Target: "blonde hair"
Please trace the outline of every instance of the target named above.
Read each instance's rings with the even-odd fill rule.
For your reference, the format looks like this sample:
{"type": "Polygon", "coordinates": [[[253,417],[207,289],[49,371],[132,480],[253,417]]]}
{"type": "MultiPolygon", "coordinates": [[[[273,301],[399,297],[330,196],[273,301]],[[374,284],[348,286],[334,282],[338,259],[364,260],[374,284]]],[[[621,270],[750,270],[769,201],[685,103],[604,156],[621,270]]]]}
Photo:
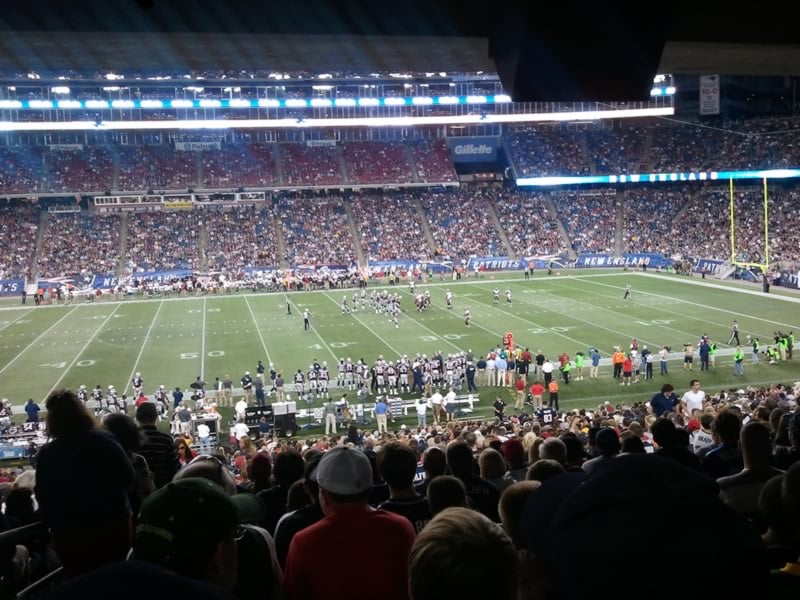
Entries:
{"type": "Polygon", "coordinates": [[[409,595],[412,600],[439,600],[446,597],[479,598],[483,597],[514,598],[517,593],[518,554],[511,540],[501,527],[476,511],[466,508],[453,507],[446,509],[434,517],[416,538],[412,546],[409,558],[409,595]]]}

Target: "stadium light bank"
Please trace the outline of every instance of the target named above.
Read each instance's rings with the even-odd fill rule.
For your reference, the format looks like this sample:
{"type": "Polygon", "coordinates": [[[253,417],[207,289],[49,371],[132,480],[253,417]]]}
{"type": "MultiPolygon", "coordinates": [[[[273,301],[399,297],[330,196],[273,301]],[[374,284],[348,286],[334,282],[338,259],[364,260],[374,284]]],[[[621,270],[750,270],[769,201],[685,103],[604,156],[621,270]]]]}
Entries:
{"type": "Polygon", "coordinates": [[[510,124],[515,123],[583,121],[594,120],[670,116],[674,115],[674,107],[658,107],[653,108],[561,112],[553,113],[525,113],[503,114],[486,113],[471,115],[375,117],[351,118],[306,118],[299,122],[297,118],[265,119],[154,120],[98,121],[87,120],[50,122],[28,122],[0,121],[0,131],[48,131],[161,130],[224,129],[270,129],[356,127],[410,127],[414,126],[510,124]]]}

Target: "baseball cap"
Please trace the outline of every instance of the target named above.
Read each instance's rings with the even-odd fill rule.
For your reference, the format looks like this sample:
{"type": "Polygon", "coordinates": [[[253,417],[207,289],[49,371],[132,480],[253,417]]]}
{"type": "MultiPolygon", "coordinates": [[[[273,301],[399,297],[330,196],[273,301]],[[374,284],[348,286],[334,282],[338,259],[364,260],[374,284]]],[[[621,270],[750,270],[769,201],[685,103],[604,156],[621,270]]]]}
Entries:
{"type": "Polygon", "coordinates": [[[192,552],[198,545],[207,546],[209,540],[221,540],[229,533],[235,533],[239,519],[238,507],[224,489],[206,478],[185,478],[168,484],[145,499],[140,511],[132,545],[136,556],[147,561],[166,564],[178,553],[192,552]]]}
{"type": "Polygon", "coordinates": [[[358,495],[368,490],[372,484],[372,469],[369,460],[365,454],[357,449],[344,446],[331,449],[323,455],[316,470],[316,478],[320,487],[332,493],[342,495],[358,495]]]}
{"type": "Polygon", "coordinates": [[[689,433],[691,433],[700,429],[701,429],[701,424],[699,420],[695,419],[690,419],[687,424],[687,429],[689,433]]]}

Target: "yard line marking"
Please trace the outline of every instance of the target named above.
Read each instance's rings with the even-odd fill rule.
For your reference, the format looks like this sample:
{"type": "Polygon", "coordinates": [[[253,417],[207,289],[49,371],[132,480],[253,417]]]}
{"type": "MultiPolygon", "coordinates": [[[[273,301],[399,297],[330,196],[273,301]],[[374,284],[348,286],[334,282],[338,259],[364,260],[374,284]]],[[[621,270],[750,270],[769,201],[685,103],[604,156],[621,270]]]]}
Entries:
{"type": "MultiPolygon", "coordinates": [[[[649,344],[659,348],[661,344],[643,338],[601,325],[601,324],[583,319],[570,313],[566,313],[552,308],[545,308],[545,312],[561,315],[570,320],[577,321],[592,327],[603,330],[626,337],[636,338],[645,344],[649,344]]],[[[562,304],[568,301],[574,302],[594,308],[611,311],[611,309],[578,300],[570,299],[564,299],[544,291],[539,297],[544,296],[553,299],[552,305],[557,305],[562,304]]],[[[535,304],[523,297],[519,302],[527,306],[533,305],[542,307],[551,305],[551,303],[541,303],[535,304]]],[[[601,354],[605,354],[610,355],[610,354],[601,350],[601,354]]],[[[594,344],[596,348],[600,344],[594,344]]],[[[675,331],[679,331],[673,328],[670,328],[675,331]]]]}
{"type": "MultiPolygon", "coordinates": [[[[395,353],[399,357],[403,356],[403,353],[399,351],[390,344],[379,335],[370,327],[366,324],[353,312],[351,315],[354,318],[366,329],[382,342],[386,346],[395,353]]],[[[341,306],[327,293],[323,294],[327,298],[337,306],[341,306]]]]}
{"type": "Polygon", "coordinates": [[[43,404],[51,392],[57,388],[59,384],[67,374],[75,365],[97,335],[109,321],[120,307],[122,305],[118,305],[102,322],[98,328],[94,332],[73,359],[69,366],[64,371],[42,400],[43,404]]]}
{"type": "Polygon", "coordinates": [[[200,374],[201,380],[204,380],[205,349],[206,327],[206,299],[204,296],[203,301],[203,306],[202,325],[201,348],[201,359],[200,374]]]}
{"type": "Polygon", "coordinates": [[[161,309],[163,306],[163,299],[159,305],[148,329],[144,337],[142,345],[136,359],[132,370],[124,389],[123,394],[127,394],[128,389],[137,369],[153,327],[156,322],[161,309]]]}
{"type": "Polygon", "coordinates": [[[48,333],[69,316],[79,307],[75,306],[72,310],[69,311],[46,330],[42,333],[20,352],[6,365],[0,370],[0,375],[9,367],[23,354],[32,347],[40,340],[45,337],[48,333]]]}
{"type": "MultiPolygon", "coordinates": [[[[666,314],[679,316],[683,319],[698,320],[724,329],[728,326],[708,321],[682,313],[670,311],[665,309],[659,305],[659,310],[666,314]]],[[[700,336],[695,332],[689,332],[676,328],[670,324],[665,324],[653,323],[647,327],[651,330],[658,328],[666,329],[671,331],[685,334],[691,338],[700,336]]],[[[614,311],[613,307],[603,307],[572,298],[567,301],[574,302],[594,308],[600,308],[600,309],[612,312],[614,311]]],[[[661,342],[657,343],[646,340],[642,338],[638,338],[639,340],[648,344],[655,344],[657,347],[663,345],[661,342]]],[[[599,328],[608,329],[599,325],[595,325],[599,328]]],[[[643,305],[633,304],[634,307],[643,305]]],[[[582,320],[575,317],[571,317],[577,320],[582,320]]],[[[583,322],[591,324],[591,322],[583,321],[583,322]]],[[[632,335],[629,337],[637,337],[636,335],[632,335]]],[[[568,288],[570,290],[574,290],[574,288],[568,288]]],[[[637,292],[643,294],[646,292],[637,292]]],[[[560,311],[552,311],[556,313],[560,311]]],[[[565,281],[560,282],[565,284],[565,281]]],[[[565,286],[559,286],[564,288],[565,286]]]]}
{"type": "Polygon", "coordinates": [[[258,324],[248,298],[245,295],[244,299],[249,311],[263,348],[265,352],[268,363],[271,365],[273,364],[271,357],[264,339],[260,328],[258,324]]]}
{"type": "MultiPolygon", "coordinates": [[[[338,357],[333,351],[327,343],[318,332],[315,326],[312,324],[310,327],[313,332],[318,338],[330,354],[334,360],[334,361],[338,363],[338,357]]],[[[299,307],[297,304],[289,300],[287,295],[287,300],[292,304],[299,307]]],[[[302,310],[300,313],[302,317],[302,310]]]]}
{"type": "Polygon", "coordinates": [[[22,318],[29,315],[33,312],[33,309],[31,309],[27,312],[23,313],[11,321],[10,321],[0,328],[0,331],[2,331],[22,318]]]}
{"type": "MultiPolygon", "coordinates": [[[[721,308],[713,307],[677,297],[672,297],[676,300],[681,303],[704,308],[711,308],[716,311],[725,313],[740,317],[753,319],[780,326],[790,328],[798,328],[800,326],[770,320],[759,317],[754,314],[742,313],[721,308]]],[[[750,290],[733,289],[729,287],[716,285],[709,283],[685,281],[676,278],[676,281],[685,285],[693,285],[712,288],[724,291],[758,296],[765,299],[767,295],[750,290]]],[[[783,296],[774,296],[767,299],[779,299],[792,302],[800,303],[800,299],[781,297],[783,296]]],[[[599,282],[588,280],[588,282],[597,285],[622,290],[622,288],[599,282]]],[[[663,297],[659,294],[643,291],[634,291],[639,294],[659,298],[663,297]]],[[[657,278],[656,276],[647,274],[647,277],[657,278]]]]}
{"type": "MultiPolygon", "coordinates": [[[[544,329],[550,334],[569,340],[575,343],[590,347],[591,345],[560,332],[556,332],[535,322],[509,311],[502,310],[502,309],[486,302],[475,300],[475,302],[501,314],[511,316],[523,322],[538,328],[544,329]]],[[[491,332],[495,335],[502,337],[503,334],[499,334],[481,326],[484,329],[491,332]]],[[[487,290],[487,296],[490,289],[478,285],[479,288],[487,290]]],[[[601,352],[601,353],[608,354],[608,353],[601,352]]]]}

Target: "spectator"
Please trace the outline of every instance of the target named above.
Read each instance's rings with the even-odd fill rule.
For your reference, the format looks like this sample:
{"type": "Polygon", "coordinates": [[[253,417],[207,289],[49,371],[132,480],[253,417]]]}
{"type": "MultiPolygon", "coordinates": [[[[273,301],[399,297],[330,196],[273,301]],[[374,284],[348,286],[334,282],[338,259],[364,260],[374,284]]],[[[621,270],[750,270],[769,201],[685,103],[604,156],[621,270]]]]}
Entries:
{"type": "Polygon", "coordinates": [[[158,430],[156,426],[158,414],[155,404],[151,402],[146,402],[137,407],[135,416],[145,440],[140,446],[139,453],[144,459],[152,472],[156,488],[161,488],[169,482],[179,470],[180,466],[175,446],[171,436],[158,430]]]}
{"type": "Polygon", "coordinates": [[[464,483],[471,506],[495,522],[499,522],[498,505],[500,495],[498,491],[492,484],[473,473],[474,463],[472,453],[466,443],[460,441],[450,442],[446,452],[447,462],[450,472],[464,483]]]}
{"type": "Polygon", "coordinates": [[[479,598],[485,597],[514,598],[517,592],[518,557],[512,542],[500,526],[479,513],[463,508],[448,508],[437,515],[417,537],[410,552],[408,589],[411,600],[431,600],[444,597],[479,598]]]}
{"type": "Polygon", "coordinates": [[[236,581],[238,563],[237,542],[243,535],[239,522],[237,507],[226,492],[215,483],[201,478],[186,478],[165,486],[147,498],[142,507],[133,544],[133,552],[136,559],[161,566],[179,575],[213,584],[225,590],[232,590],[236,581]]]}
{"type": "Polygon", "coordinates": [[[74,393],[64,390],[56,390],[49,395],[46,402],[48,432],[52,440],[40,450],[37,461],[36,496],[43,519],[53,531],[56,552],[69,575],[85,573],[108,563],[124,560],[131,541],[131,514],[128,491],[133,481],[133,468],[124,451],[109,433],[98,429],[93,418],[74,393]],[[66,493],[77,489],[81,493],[66,493]]]}
{"type": "Polygon", "coordinates": [[[426,498],[417,493],[413,486],[413,482],[417,467],[417,457],[412,449],[398,442],[391,442],[383,445],[381,451],[377,455],[377,467],[382,478],[386,483],[390,492],[390,498],[378,506],[380,508],[408,518],[417,534],[425,527],[432,517],[426,498]]]}
{"type": "Polygon", "coordinates": [[[276,457],[273,468],[274,480],[274,486],[259,492],[255,495],[265,506],[265,518],[260,525],[273,536],[278,520],[286,511],[287,497],[289,489],[293,483],[304,478],[305,464],[299,453],[294,450],[285,450],[276,457]]]}
{"type": "Polygon", "coordinates": [[[370,552],[363,554],[359,560],[362,576],[358,585],[371,589],[383,589],[382,596],[388,599],[408,599],[408,555],[414,540],[414,530],[407,519],[382,510],[372,510],[367,503],[372,483],[372,469],[368,460],[361,450],[347,447],[337,447],[325,453],[316,471],[320,502],[326,517],[296,534],[291,542],[286,562],[285,577],[287,597],[292,598],[327,598],[331,600],[352,597],[353,589],[347,585],[334,585],[350,567],[352,557],[347,553],[331,553],[330,549],[338,546],[345,539],[371,539],[370,552]]]}
{"type": "Polygon", "coordinates": [[[282,567],[285,567],[286,560],[291,542],[295,535],[307,527],[321,520],[324,516],[319,500],[319,487],[316,480],[316,469],[323,454],[317,452],[308,458],[306,464],[303,485],[310,502],[308,506],[286,514],[278,522],[275,534],[275,542],[278,559],[282,567]]]}
{"type": "Polygon", "coordinates": [[[447,475],[440,475],[430,480],[427,490],[427,499],[432,514],[435,515],[450,507],[470,507],[465,485],[460,479],[447,475]]]}

